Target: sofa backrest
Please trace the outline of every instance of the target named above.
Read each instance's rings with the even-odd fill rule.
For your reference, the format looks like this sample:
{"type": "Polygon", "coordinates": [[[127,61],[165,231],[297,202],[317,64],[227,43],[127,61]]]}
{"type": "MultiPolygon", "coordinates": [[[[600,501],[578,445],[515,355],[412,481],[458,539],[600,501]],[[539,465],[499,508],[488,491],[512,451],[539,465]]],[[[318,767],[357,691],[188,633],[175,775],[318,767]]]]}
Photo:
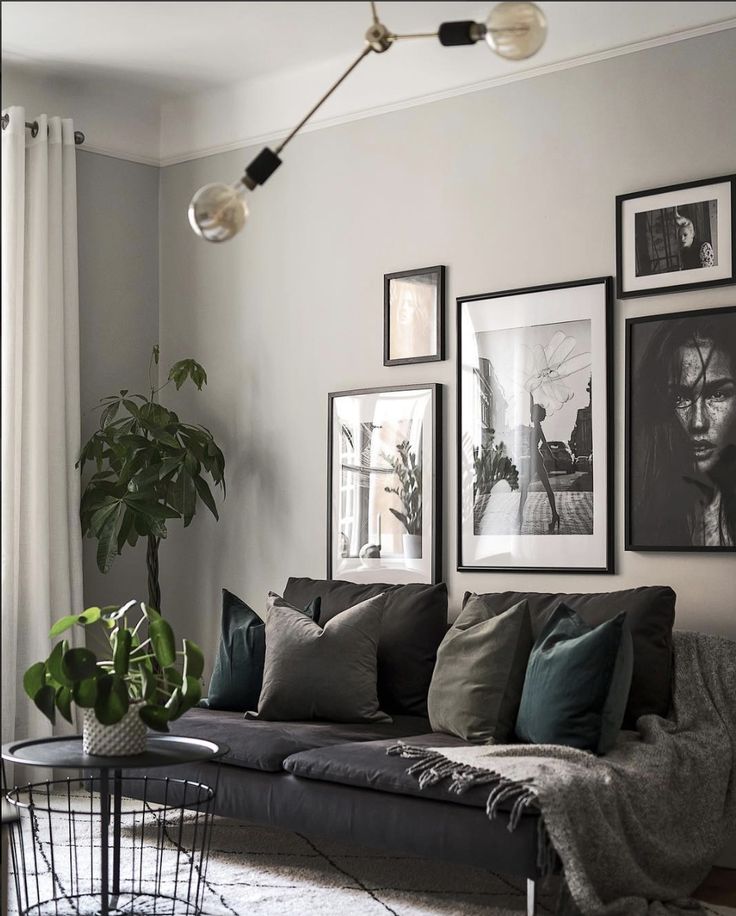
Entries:
{"type": "Polygon", "coordinates": [[[285,600],[298,607],[303,607],[316,597],[322,598],[320,622],[324,623],[341,612],[366,599],[384,592],[388,593],[377,650],[378,672],[378,695],[381,708],[389,713],[427,716],[427,695],[435,663],[437,649],[447,630],[448,598],[446,585],[358,583],[339,580],[318,580],[292,577],[288,580],[284,593],[285,600]]]}
{"type": "MultiPolygon", "coordinates": [[[[612,592],[563,594],[524,592],[485,593],[479,596],[492,614],[500,614],[524,598],[528,601],[531,614],[533,635],[536,639],[551,614],[561,602],[574,610],[590,625],[597,625],[616,616],[626,610],[633,641],[634,659],[632,680],[624,723],[625,727],[634,728],[638,716],[651,713],[666,717],[671,699],[672,657],[672,631],[674,623],[676,594],[669,586],[647,586],[637,588],[612,592]]],[[[465,592],[463,606],[475,593],[465,592]]]]}

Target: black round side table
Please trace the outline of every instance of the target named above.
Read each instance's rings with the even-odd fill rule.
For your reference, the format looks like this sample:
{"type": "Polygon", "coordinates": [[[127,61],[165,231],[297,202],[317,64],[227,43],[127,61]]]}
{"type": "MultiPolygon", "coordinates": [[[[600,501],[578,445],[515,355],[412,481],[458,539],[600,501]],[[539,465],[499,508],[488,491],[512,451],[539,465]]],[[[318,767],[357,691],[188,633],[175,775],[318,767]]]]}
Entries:
{"type": "Polygon", "coordinates": [[[229,749],[208,740],[165,735],[149,737],[144,754],[112,757],[84,755],[81,736],[17,741],[2,746],[2,759],[10,763],[82,771],[82,776],[16,786],[6,792],[6,801],[22,815],[11,829],[11,857],[19,915],[27,916],[131,916],[149,913],[171,916],[201,913],[213,819],[213,805],[217,787],[195,780],[138,772],[215,761],[229,749]],[[79,854],[88,847],[89,860],[79,854]]]}

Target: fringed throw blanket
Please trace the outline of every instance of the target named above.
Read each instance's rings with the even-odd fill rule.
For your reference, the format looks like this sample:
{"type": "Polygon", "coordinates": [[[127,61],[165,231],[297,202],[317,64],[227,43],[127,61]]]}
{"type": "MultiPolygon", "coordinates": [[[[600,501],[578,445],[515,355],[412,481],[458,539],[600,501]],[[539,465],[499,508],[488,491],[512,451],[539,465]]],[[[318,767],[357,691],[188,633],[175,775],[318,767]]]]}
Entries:
{"type": "Polygon", "coordinates": [[[707,874],[736,824],[736,643],[713,635],[675,632],[673,708],[667,720],[653,715],[638,719],[638,732],[622,732],[616,747],[605,758],[562,746],[500,745],[433,749],[398,745],[388,751],[417,760],[407,771],[417,776],[420,786],[446,781],[452,793],[483,782],[491,787],[486,813],[493,819],[502,801],[513,800],[508,828],[512,831],[526,808],[533,803],[541,811],[540,862],[543,871],[556,851],[563,866],[566,889],[560,911],[591,916],[647,916],[701,912],[700,906],[687,898],[707,874]]]}

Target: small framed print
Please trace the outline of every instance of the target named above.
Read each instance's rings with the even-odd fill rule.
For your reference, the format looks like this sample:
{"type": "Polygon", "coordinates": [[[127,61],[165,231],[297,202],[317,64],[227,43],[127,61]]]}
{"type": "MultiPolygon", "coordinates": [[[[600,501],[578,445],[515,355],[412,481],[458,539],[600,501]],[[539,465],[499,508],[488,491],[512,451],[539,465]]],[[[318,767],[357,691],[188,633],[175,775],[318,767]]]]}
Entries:
{"type": "Polygon", "coordinates": [[[619,298],[628,298],[731,284],[735,282],[734,267],[736,260],[736,175],[725,176],[617,196],[616,201],[617,268],[617,293],[619,298]]]}
{"type": "Polygon", "coordinates": [[[436,583],[441,575],[441,460],[440,456],[441,406],[441,385],[427,384],[329,393],[328,454],[327,577],[360,582],[404,583],[436,583]]]}
{"type": "Polygon", "coordinates": [[[682,551],[736,552],[736,306],[635,317],[626,321],[626,551],[682,551]]]}
{"type": "Polygon", "coordinates": [[[570,572],[608,573],[613,571],[612,430],[610,358],[612,278],[595,279],[458,298],[458,570],[467,571],[570,572]]]}
{"type": "Polygon", "coordinates": [[[384,365],[388,366],[444,360],[445,266],[436,266],[387,274],[384,277],[384,365]]]}

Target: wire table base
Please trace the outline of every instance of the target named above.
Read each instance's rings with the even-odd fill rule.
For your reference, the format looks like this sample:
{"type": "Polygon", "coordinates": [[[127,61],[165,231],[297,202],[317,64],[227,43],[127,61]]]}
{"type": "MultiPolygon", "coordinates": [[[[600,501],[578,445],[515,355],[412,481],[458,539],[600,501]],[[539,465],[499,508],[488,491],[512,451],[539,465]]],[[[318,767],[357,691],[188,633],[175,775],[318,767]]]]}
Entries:
{"type": "Polygon", "coordinates": [[[192,780],[150,776],[124,777],[120,770],[103,771],[97,776],[41,782],[17,787],[6,794],[7,801],[22,815],[10,833],[10,863],[19,916],[131,916],[150,913],[162,916],[200,916],[212,831],[215,788],[192,780]]]}

